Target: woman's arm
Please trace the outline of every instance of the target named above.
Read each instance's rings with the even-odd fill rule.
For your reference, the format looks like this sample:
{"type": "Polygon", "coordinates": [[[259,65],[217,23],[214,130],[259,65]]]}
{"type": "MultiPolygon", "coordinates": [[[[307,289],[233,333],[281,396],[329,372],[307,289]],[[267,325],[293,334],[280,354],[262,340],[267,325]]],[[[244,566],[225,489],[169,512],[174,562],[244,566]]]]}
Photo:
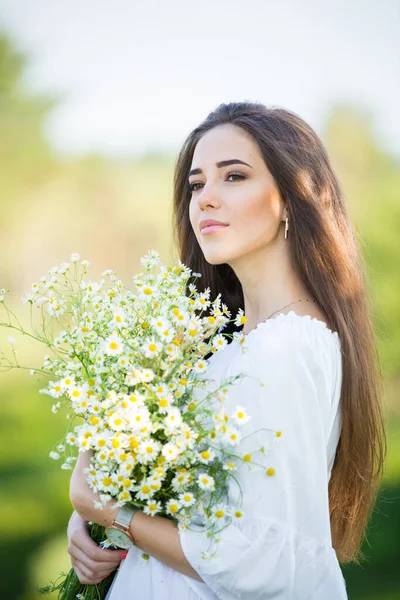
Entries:
{"type": "MultiPolygon", "coordinates": [[[[182,550],[178,528],[175,523],[165,517],[147,515],[140,510],[131,519],[130,530],[136,542],[137,547],[173,569],[187,576],[202,582],[201,578],[188,562],[182,550]]],[[[114,507],[109,504],[102,509],[94,508],[94,502],[99,500],[98,495],[93,492],[86,480],[83,470],[89,466],[93,451],[80,452],[71,478],[70,489],[70,499],[73,506],[80,516],[89,521],[95,522],[105,527],[110,526],[118,513],[119,507],[114,507]]]]}

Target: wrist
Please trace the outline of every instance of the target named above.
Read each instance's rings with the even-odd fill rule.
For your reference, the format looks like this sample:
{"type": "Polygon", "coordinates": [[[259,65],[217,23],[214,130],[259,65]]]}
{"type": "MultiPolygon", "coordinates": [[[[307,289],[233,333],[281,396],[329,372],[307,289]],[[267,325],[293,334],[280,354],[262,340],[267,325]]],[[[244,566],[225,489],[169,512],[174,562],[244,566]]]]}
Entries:
{"type": "Polygon", "coordinates": [[[107,536],[110,541],[117,546],[126,549],[133,545],[137,545],[135,537],[132,531],[131,524],[137,512],[141,512],[141,507],[132,503],[127,503],[121,507],[117,507],[117,511],[113,513],[113,521],[107,526],[106,531],[107,536]]]}

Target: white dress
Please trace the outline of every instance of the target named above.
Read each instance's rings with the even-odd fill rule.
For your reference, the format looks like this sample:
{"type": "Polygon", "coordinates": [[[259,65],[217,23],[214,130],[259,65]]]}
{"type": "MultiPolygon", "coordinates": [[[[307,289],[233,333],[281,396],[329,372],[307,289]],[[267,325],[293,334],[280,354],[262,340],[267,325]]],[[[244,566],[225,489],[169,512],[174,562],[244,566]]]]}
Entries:
{"type": "MultiPolygon", "coordinates": [[[[245,371],[247,376],[229,388],[226,403],[228,416],[239,406],[246,407],[251,420],[239,428],[243,436],[262,427],[283,432],[278,442],[272,445],[272,450],[261,462],[274,469],[275,475],[267,476],[265,469],[249,470],[244,463],[235,474],[242,488],[244,521],[235,525],[231,524],[219,534],[218,555],[220,560],[216,562],[204,560],[200,553],[209,547],[209,538],[196,526],[197,532],[179,528],[182,549],[187,559],[204,583],[182,574],[152,557],[147,561],[142,559],[140,549],[132,547],[122,563],[107,596],[108,600],[347,600],[346,585],[332,544],[329,515],[328,486],[340,432],[340,397],[342,378],[341,346],[338,334],[329,330],[324,322],[308,316],[300,316],[292,311],[261,323],[245,337],[245,354],[236,339],[209,359],[210,366],[205,376],[211,383],[245,371]]],[[[234,450],[242,454],[261,447],[268,435],[259,432],[240,442],[234,450]]],[[[238,489],[236,483],[230,492],[236,501],[238,489]]]]}

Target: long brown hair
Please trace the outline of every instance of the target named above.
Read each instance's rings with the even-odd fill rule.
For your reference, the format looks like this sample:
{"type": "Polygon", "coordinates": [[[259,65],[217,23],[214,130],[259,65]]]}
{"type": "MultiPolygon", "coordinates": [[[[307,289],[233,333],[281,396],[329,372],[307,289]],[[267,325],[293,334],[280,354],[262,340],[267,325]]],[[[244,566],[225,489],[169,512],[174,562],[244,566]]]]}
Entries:
{"type": "Polygon", "coordinates": [[[196,144],[204,134],[216,126],[229,123],[240,127],[255,141],[287,207],[291,230],[288,239],[292,263],[306,288],[326,315],[340,338],[342,355],[342,384],[341,393],[342,427],[329,485],[330,520],[333,546],[340,562],[360,562],[364,557],[361,546],[378,493],[387,451],[385,423],[382,405],[383,381],[366,288],[366,268],[361,256],[340,185],[329,160],[325,147],[313,129],[295,113],[279,107],[269,108],[260,103],[239,102],[220,105],[186,138],[177,160],[174,177],[173,222],[174,236],[180,259],[194,271],[203,275],[195,284],[199,291],[209,287],[213,298],[219,293],[233,315],[244,306],[242,287],[232,268],[226,264],[212,265],[206,262],[189,220],[190,195],[188,177],[196,144]]]}

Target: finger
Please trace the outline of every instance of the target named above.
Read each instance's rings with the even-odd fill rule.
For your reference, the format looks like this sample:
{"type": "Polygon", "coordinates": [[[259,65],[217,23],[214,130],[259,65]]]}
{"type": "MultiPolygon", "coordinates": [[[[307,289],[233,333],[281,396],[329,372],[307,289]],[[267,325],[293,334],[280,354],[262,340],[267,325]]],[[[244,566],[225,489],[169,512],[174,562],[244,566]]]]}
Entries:
{"type": "Polygon", "coordinates": [[[94,584],[99,583],[103,579],[111,574],[115,569],[107,570],[102,569],[94,572],[81,563],[73,561],[73,567],[81,583],[85,583],[94,584]]]}
{"type": "Polygon", "coordinates": [[[72,545],[68,550],[71,557],[71,563],[73,559],[76,563],[81,564],[91,571],[96,574],[101,572],[108,571],[109,572],[113,570],[118,566],[121,561],[119,557],[114,557],[114,560],[110,561],[98,561],[94,560],[87,554],[82,550],[76,546],[72,545]]]}
{"type": "Polygon", "coordinates": [[[74,566],[74,570],[81,584],[90,585],[94,585],[99,582],[99,578],[95,578],[91,576],[89,572],[83,567],[79,567],[78,565],[74,566]]]}
{"type": "Polygon", "coordinates": [[[126,550],[112,550],[106,549],[100,546],[93,541],[88,532],[85,536],[73,534],[70,539],[71,543],[79,548],[94,561],[103,562],[107,562],[120,561],[126,550]]]}

